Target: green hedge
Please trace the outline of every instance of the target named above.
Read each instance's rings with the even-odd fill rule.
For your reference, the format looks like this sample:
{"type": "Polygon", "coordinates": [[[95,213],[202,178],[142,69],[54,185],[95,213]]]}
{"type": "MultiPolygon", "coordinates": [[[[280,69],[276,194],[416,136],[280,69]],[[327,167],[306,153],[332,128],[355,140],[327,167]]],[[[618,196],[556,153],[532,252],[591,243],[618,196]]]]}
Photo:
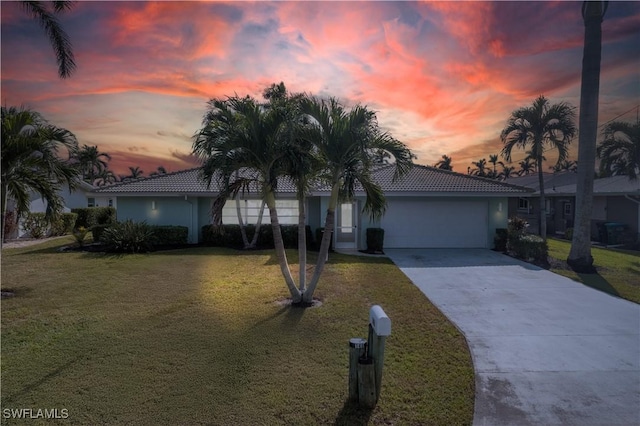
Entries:
{"type": "Polygon", "coordinates": [[[78,215],[75,213],[62,213],[58,218],[51,223],[50,231],[50,235],[57,236],[65,235],[70,233],[74,230],[78,215]]]}
{"type": "Polygon", "coordinates": [[[548,246],[545,240],[538,236],[534,235],[524,235],[518,238],[510,238],[508,242],[508,250],[516,257],[528,261],[532,261],[542,263],[546,263],[548,254],[548,246]]]}
{"type": "Polygon", "coordinates": [[[22,222],[22,226],[23,230],[27,233],[33,238],[38,239],[42,238],[46,236],[50,225],[49,221],[45,219],[45,213],[30,213],[32,212],[26,214],[22,222]]]}
{"type": "Polygon", "coordinates": [[[94,242],[98,242],[102,240],[102,236],[104,232],[105,228],[106,229],[113,224],[106,224],[102,225],[94,225],[91,229],[92,236],[94,242]]]}
{"type": "MultiPolygon", "coordinates": [[[[202,242],[207,245],[219,247],[235,248],[240,249],[244,247],[239,225],[223,225],[220,232],[214,232],[213,225],[206,225],[202,227],[202,242]]],[[[297,248],[298,244],[298,225],[281,225],[281,232],[285,248],[297,248]]],[[[260,233],[257,244],[258,248],[274,248],[273,233],[271,224],[263,224],[260,229],[260,233]]],[[[245,225],[247,237],[251,242],[255,229],[255,225],[245,225]]],[[[310,227],[306,226],[307,247],[313,246],[313,239],[310,227]]]]}
{"type": "Polygon", "coordinates": [[[72,209],[72,213],[76,213],[78,215],[75,226],[80,227],[82,226],[88,229],[92,229],[95,225],[102,225],[111,224],[116,222],[116,210],[112,207],[88,207],[86,208],[78,208],[72,209]]]}
{"type": "Polygon", "coordinates": [[[152,250],[154,236],[152,228],[144,222],[134,222],[130,219],[123,222],[119,222],[109,225],[103,232],[101,236],[101,240],[106,246],[108,251],[119,253],[143,253],[152,250]]]}
{"type": "Polygon", "coordinates": [[[180,245],[188,243],[188,228],[184,226],[165,226],[151,225],[150,227],[153,233],[153,245],[180,245]]]}

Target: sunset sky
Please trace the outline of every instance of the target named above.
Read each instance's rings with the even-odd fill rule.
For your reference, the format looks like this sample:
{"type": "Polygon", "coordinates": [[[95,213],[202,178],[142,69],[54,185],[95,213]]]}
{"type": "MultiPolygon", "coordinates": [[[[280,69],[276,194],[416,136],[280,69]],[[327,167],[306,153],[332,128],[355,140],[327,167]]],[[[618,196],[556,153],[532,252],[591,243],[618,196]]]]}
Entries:
{"type": "MultiPolygon", "coordinates": [[[[74,132],[80,144],[95,145],[113,157],[109,168],[124,175],[129,166],[139,166],[148,174],[161,165],[171,172],[197,165],[190,156],[192,136],[199,130],[208,99],[236,94],[258,96],[269,84],[283,81],[290,91],[337,97],[348,105],[365,104],[377,112],[380,125],[411,148],[421,164],[433,165],[444,153],[453,157],[454,170],[466,173],[470,162],[500,151],[499,134],[511,112],[543,94],[553,102],[566,101],[578,107],[584,30],[580,2],[160,2],[79,2],[60,18],[72,41],[78,69],[70,79],[59,80],[53,51],[43,30],[14,2],[1,1],[1,101],[4,106],[27,106],[43,114],[50,122],[74,132]]],[[[640,102],[640,2],[612,2],[604,18],[599,120],[601,124],[615,118],[635,123],[640,102]]],[[[515,153],[514,160],[521,160],[525,153],[515,153]]],[[[577,137],[574,141],[573,160],[577,147],[577,137]]]]}

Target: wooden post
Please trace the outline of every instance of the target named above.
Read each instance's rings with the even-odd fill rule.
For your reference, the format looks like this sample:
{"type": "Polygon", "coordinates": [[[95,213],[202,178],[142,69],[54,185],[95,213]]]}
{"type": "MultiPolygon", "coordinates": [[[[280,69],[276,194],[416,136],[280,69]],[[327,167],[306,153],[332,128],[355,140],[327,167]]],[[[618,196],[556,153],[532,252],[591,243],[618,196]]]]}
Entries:
{"type": "Polygon", "coordinates": [[[373,358],[364,357],[359,359],[358,364],[358,397],[359,405],[368,408],[374,408],[376,404],[375,373],[373,358]]]}
{"type": "Polygon", "coordinates": [[[349,400],[356,402],[358,401],[358,361],[364,354],[366,344],[366,340],[363,338],[352,338],[349,342],[350,351],[349,354],[349,400]]]}

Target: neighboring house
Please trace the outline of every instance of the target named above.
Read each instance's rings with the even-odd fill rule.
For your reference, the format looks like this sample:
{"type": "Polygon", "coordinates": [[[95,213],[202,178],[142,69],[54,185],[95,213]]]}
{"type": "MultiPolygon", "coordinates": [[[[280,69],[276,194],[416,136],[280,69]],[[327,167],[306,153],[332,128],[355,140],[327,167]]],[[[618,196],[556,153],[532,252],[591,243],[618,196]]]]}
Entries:
{"type": "MultiPolygon", "coordinates": [[[[96,195],[91,192],[96,188],[83,180],[76,189],[72,191],[65,185],[60,194],[64,201],[64,205],[63,212],[69,212],[75,208],[98,207],[98,206],[105,207],[110,206],[116,208],[116,198],[108,195],[96,195]]],[[[42,213],[46,212],[47,202],[38,194],[34,192],[31,196],[29,211],[33,213],[42,213]]],[[[25,232],[20,224],[14,231],[14,234],[6,236],[7,239],[19,238],[25,236],[25,232]]],[[[9,204],[9,210],[13,210],[14,204],[10,199],[9,204]]]]}
{"type": "MultiPolygon", "coordinates": [[[[594,179],[592,222],[592,239],[599,240],[600,232],[600,225],[606,223],[620,223],[626,225],[631,233],[638,235],[640,228],[640,179],[635,181],[631,180],[626,175],[594,179]]],[[[562,234],[568,229],[573,227],[575,215],[575,199],[577,184],[577,173],[564,172],[555,174],[548,173],[544,174],[546,205],[547,228],[549,234],[562,234]]],[[[509,216],[517,216],[527,219],[530,223],[530,232],[537,232],[538,226],[539,192],[539,183],[537,174],[509,179],[505,182],[530,188],[536,192],[509,201],[509,216]]]]}
{"type": "MultiPolygon", "coordinates": [[[[496,228],[507,228],[507,206],[510,198],[527,194],[533,190],[489,179],[475,177],[424,166],[416,166],[401,180],[393,182],[394,166],[386,166],[373,171],[373,176],[385,192],[387,203],[385,215],[379,221],[372,221],[362,211],[365,201],[364,192],[356,191],[355,201],[340,204],[336,210],[336,228],[334,234],[334,247],[346,249],[366,249],[366,227],[382,227],[385,231],[384,248],[449,247],[491,248],[496,228]]],[[[199,169],[190,169],[94,189],[95,196],[115,196],[118,204],[117,220],[145,221],[150,224],[186,226],[189,230],[189,243],[196,243],[201,240],[201,228],[211,222],[211,207],[218,190],[214,180],[211,190],[198,179],[199,169]]],[[[306,198],[307,223],[314,231],[324,225],[330,192],[328,188],[312,188],[306,198]]],[[[294,186],[285,179],[278,182],[278,210],[281,223],[297,224],[297,205],[294,186]]],[[[241,199],[241,206],[245,214],[249,213],[249,223],[255,222],[260,206],[255,188],[241,199]]],[[[235,200],[231,200],[224,206],[223,223],[237,223],[235,200]]],[[[264,222],[269,223],[268,212],[264,217],[264,222]]]]}

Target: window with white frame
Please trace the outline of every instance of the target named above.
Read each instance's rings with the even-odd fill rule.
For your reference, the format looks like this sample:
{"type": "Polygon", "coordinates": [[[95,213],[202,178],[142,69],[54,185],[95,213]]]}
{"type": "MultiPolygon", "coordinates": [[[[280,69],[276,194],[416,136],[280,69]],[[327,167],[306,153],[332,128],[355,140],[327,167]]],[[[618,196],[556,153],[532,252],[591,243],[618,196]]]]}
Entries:
{"type": "Polygon", "coordinates": [[[528,198],[519,198],[518,201],[518,210],[523,211],[529,212],[530,205],[529,200],[528,198]]]}
{"type": "MultiPolygon", "coordinates": [[[[256,224],[262,204],[262,200],[239,200],[239,207],[235,200],[228,200],[224,206],[222,212],[222,220],[223,224],[238,224],[238,207],[244,224],[256,224]]],[[[278,214],[279,223],[284,225],[289,224],[298,224],[298,204],[297,200],[282,200],[280,199],[276,201],[276,207],[278,214]]],[[[265,204],[263,214],[263,224],[270,223],[269,212],[265,204]]]]}
{"type": "Polygon", "coordinates": [[[88,202],[87,206],[90,207],[94,207],[96,206],[96,202],[95,198],[89,196],[87,200],[88,202]]]}

